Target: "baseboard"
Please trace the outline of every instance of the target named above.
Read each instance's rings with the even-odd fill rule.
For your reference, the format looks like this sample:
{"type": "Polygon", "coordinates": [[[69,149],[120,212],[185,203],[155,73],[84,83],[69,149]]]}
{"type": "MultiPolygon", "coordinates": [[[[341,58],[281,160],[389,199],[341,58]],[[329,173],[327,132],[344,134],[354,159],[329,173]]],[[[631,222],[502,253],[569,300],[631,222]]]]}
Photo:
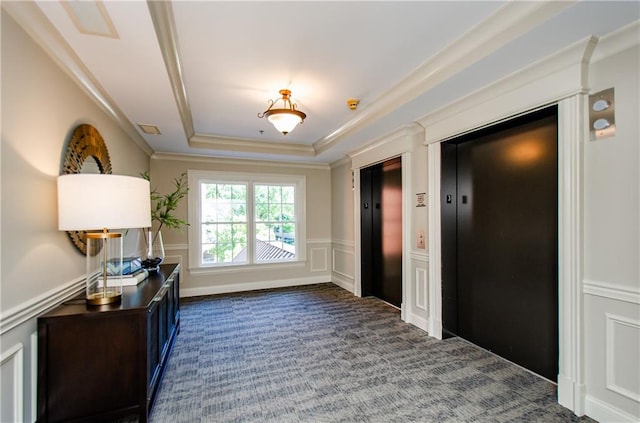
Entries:
{"type": "Polygon", "coordinates": [[[354,281],[339,275],[334,272],[334,273],[331,274],[331,282],[340,287],[352,293],[354,292],[354,281]]]}
{"type": "Polygon", "coordinates": [[[558,374],[557,379],[557,389],[558,403],[574,412],[576,415],[581,416],[585,414],[585,409],[584,405],[586,393],[586,386],[583,384],[577,384],[569,377],[562,374],[558,374]]]}
{"type": "Polygon", "coordinates": [[[602,423],[637,423],[640,419],[640,415],[636,416],[627,413],[587,394],[585,402],[586,415],[602,423]]]}
{"type": "Polygon", "coordinates": [[[289,279],[253,282],[239,283],[192,288],[180,288],[180,298],[189,297],[202,296],[238,292],[288,287],[324,283],[330,283],[328,276],[312,276],[312,277],[289,279]]]}
{"type": "Polygon", "coordinates": [[[406,322],[411,324],[426,332],[428,332],[428,319],[409,312],[406,315],[406,322]]]}

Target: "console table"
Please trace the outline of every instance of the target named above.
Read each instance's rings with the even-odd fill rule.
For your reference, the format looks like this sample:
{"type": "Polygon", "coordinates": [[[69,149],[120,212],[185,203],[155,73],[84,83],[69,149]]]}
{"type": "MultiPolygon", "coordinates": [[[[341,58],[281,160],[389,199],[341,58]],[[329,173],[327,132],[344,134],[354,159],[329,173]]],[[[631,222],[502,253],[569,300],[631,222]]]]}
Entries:
{"type": "Polygon", "coordinates": [[[167,264],[136,286],[124,286],[121,303],[99,306],[86,306],[84,296],[67,302],[38,318],[38,372],[37,401],[39,423],[68,421],[85,422],[105,421],[137,412],[139,423],[146,422],[155,399],[171,350],[179,329],[179,264],[167,264]]]}

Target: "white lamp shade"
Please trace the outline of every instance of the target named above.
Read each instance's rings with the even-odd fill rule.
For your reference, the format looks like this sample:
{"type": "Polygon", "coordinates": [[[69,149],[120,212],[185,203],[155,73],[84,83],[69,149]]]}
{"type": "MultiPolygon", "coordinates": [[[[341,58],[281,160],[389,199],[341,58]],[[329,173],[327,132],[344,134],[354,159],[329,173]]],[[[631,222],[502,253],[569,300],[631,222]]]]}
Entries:
{"type": "Polygon", "coordinates": [[[268,120],[273,124],[278,131],[286,134],[292,131],[298,124],[302,122],[302,118],[295,114],[290,113],[284,112],[273,113],[268,116],[268,120]]]}
{"type": "Polygon", "coordinates": [[[60,176],[57,180],[58,190],[58,224],[59,230],[89,230],[139,228],[151,227],[150,196],[150,184],[147,180],[136,177],[106,174],[69,174],[60,176]]]}

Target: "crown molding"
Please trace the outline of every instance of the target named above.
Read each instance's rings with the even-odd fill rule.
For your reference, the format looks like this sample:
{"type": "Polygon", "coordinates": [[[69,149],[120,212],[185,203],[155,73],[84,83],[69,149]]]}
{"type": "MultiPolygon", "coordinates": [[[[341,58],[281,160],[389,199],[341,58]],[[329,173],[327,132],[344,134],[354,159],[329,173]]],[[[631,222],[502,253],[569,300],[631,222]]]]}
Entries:
{"type": "Polygon", "coordinates": [[[186,90],[181,70],[179,48],[177,42],[172,8],[169,2],[148,2],[150,10],[177,104],[189,145],[193,147],[231,151],[263,153],[272,148],[280,149],[279,154],[315,156],[324,152],[343,140],[345,136],[368,125],[427,91],[453,75],[491,54],[499,48],[573,4],[573,0],[564,2],[509,2],[484,21],[474,27],[443,49],[397,84],[378,98],[356,116],[328,135],[318,140],[311,146],[288,144],[288,148],[281,143],[267,143],[245,139],[235,140],[232,144],[227,143],[230,138],[212,134],[196,134],[186,94],[186,90]]]}
{"type": "Polygon", "coordinates": [[[332,169],[335,168],[345,165],[350,165],[351,163],[351,159],[349,156],[345,156],[343,157],[330,163],[329,165],[332,169]]]}
{"type": "Polygon", "coordinates": [[[287,162],[281,161],[246,159],[196,155],[172,153],[155,153],[151,156],[151,160],[183,161],[216,164],[247,166],[253,166],[285,168],[294,168],[320,170],[330,170],[329,164],[324,164],[297,162],[287,162]]]}
{"type": "Polygon", "coordinates": [[[195,148],[199,148],[228,151],[291,155],[312,157],[316,155],[313,147],[309,145],[279,142],[257,141],[250,139],[201,134],[195,134],[189,140],[189,146],[195,148]]]}
{"type": "Polygon", "coordinates": [[[122,130],[131,138],[133,142],[149,156],[153,155],[153,150],[144,139],[111,97],[107,93],[82,62],[74,51],[45,16],[38,6],[33,1],[8,2],[4,1],[1,6],[45,52],[91,99],[95,101],[104,112],[113,119],[122,130]]]}
{"type": "Polygon", "coordinates": [[[545,106],[580,93],[588,93],[588,80],[587,73],[589,61],[597,43],[596,37],[588,37],[569,46],[523,69],[519,70],[450,103],[417,120],[426,130],[426,144],[445,140],[519,114],[525,111],[545,106]],[[460,122],[465,122],[462,128],[460,122]]]}
{"type": "Polygon", "coordinates": [[[421,143],[424,139],[424,128],[418,123],[404,125],[404,126],[348,154],[352,164],[352,169],[360,168],[364,165],[368,165],[391,157],[398,156],[406,152],[412,151],[416,140],[421,143]]]}
{"type": "MultiPolygon", "coordinates": [[[[574,1],[558,2],[508,2],[493,14],[444,48],[347,122],[329,134],[310,145],[273,142],[196,133],[183,78],[180,53],[171,2],[147,2],[186,138],[191,147],[215,150],[262,153],[271,153],[309,157],[317,156],[343,140],[345,136],[370,124],[427,91],[453,75],[491,54],[502,46],[570,6],[574,1]]],[[[153,154],[153,150],[86,68],[57,31],[49,22],[33,1],[25,2],[3,2],[2,6],[47,52],[120,126],[148,155],[153,154]]]]}
{"type": "Polygon", "coordinates": [[[503,46],[572,5],[576,1],[564,2],[508,2],[485,20],[472,28],[433,56],[405,78],[379,97],[368,106],[360,110],[358,115],[328,135],[316,141],[313,145],[318,154],[326,150],[337,143],[348,134],[362,128],[410,101],[466,68],[491,54],[503,46]]]}
{"type": "Polygon", "coordinates": [[[170,1],[147,1],[147,3],[165,65],[183,127],[186,138],[190,141],[195,134],[192,115],[188,100],[187,92],[183,77],[180,53],[172,6],[170,1]]]}
{"type": "Polygon", "coordinates": [[[591,59],[591,62],[596,62],[607,58],[613,55],[630,48],[637,47],[640,43],[640,19],[628,25],[623,27],[616,31],[601,37],[591,59]]]}

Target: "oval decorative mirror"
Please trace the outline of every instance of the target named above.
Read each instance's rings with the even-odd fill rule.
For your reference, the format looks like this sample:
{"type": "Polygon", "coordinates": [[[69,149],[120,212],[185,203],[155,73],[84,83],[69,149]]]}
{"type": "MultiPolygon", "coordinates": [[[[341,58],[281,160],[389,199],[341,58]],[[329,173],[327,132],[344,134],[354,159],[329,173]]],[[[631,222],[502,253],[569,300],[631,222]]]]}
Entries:
{"type": "MultiPolygon", "coordinates": [[[[92,126],[88,124],[81,124],[74,131],[70,140],[66,153],[63,166],[63,174],[91,173],[112,174],[110,158],[105,144],[103,139],[97,130],[92,126]]],[[[73,243],[83,254],[87,255],[87,250],[86,231],[66,231],[73,243]]],[[[98,253],[98,248],[89,252],[92,256],[98,253]]],[[[81,207],[80,200],[82,199],[78,198],[78,207],[81,207]]],[[[97,246],[99,243],[93,243],[92,246],[97,246]]]]}

